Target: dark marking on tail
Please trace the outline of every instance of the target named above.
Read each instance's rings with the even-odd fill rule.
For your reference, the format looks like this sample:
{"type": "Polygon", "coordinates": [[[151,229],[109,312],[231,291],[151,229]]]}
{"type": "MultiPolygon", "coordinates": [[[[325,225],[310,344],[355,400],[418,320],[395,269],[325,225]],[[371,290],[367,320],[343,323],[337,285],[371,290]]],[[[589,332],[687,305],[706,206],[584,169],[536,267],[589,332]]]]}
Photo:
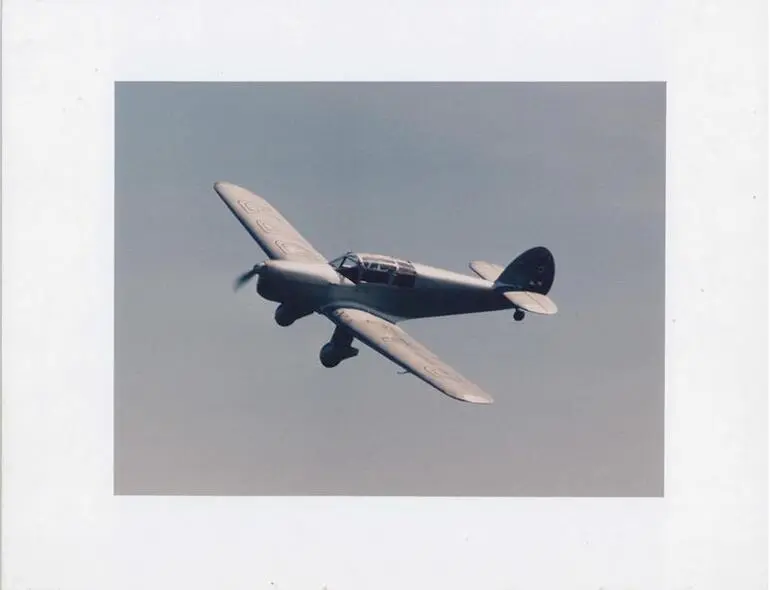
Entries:
{"type": "Polygon", "coordinates": [[[545,247],[539,246],[530,249],[521,254],[505,268],[496,281],[501,286],[505,285],[506,290],[520,290],[546,294],[550,291],[555,277],[555,262],[552,253],[545,247]]]}

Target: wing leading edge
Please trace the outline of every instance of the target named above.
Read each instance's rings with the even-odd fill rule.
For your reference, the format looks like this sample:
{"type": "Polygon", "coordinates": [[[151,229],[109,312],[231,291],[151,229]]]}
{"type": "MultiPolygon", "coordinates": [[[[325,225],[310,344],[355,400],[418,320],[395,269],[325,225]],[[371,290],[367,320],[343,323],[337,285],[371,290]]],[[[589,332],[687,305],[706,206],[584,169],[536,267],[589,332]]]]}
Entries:
{"type": "Polygon", "coordinates": [[[311,244],[271,205],[267,201],[248,190],[229,182],[219,181],[214,184],[214,189],[226,205],[267,255],[270,259],[289,260],[303,262],[326,262],[325,257],[315,250],[311,244]]]}
{"type": "Polygon", "coordinates": [[[399,327],[394,324],[365,311],[351,308],[336,308],[324,312],[335,324],[343,326],[352,332],[355,337],[370,347],[448,396],[461,401],[480,404],[488,404],[493,402],[493,397],[462,376],[399,327]]]}

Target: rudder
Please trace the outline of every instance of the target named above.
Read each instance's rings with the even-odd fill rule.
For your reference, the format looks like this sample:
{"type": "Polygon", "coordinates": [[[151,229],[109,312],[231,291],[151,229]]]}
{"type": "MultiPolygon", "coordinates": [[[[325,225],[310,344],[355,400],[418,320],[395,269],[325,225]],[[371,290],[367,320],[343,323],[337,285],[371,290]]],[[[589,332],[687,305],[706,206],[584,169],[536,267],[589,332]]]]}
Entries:
{"type": "Polygon", "coordinates": [[[502,272],[495,282],[499,286],[504,287],[508,290],[518,290],[546,294],[550,291],[555,277],[555,262],[552,253],[545,247],[539,246],[530,249],[521,254],[510,263],[502,272]]]}

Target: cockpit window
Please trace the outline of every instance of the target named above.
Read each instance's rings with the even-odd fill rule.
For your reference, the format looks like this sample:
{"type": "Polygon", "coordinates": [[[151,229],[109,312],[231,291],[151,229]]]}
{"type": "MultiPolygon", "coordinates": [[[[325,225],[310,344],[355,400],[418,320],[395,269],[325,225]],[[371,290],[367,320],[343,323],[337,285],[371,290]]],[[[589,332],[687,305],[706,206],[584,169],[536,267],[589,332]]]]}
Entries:
{"type": "Polygon", "coordinates": [[[343,276],[354,282],[358,282],[360,271],[357,257],[351,254],[347,254],[331,260],[329,264],[343,276]]]}
{"type": "Polygon", "coordinates": [[[364,282],[373,283],[388,284],[390,277],[390,273],[373,265],[364,268],[361,279],[364,282]]]}
{"type": "Polygon", "coordinates": [[[336,271],[355,283],[387,284],[399,287],[413,287],[415,283],[416,273],[412,263],[384,256],[362,255],[348,253],[329,262],[336,271]]]}

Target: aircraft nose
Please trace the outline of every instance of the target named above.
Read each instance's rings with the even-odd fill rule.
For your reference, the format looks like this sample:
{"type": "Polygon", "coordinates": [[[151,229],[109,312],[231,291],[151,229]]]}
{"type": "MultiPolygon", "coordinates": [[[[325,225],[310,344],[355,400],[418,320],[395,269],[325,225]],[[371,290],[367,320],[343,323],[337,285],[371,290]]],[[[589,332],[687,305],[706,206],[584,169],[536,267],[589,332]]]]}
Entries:
{"type": "Polygon", "coordinates": [[[336,272],[330,266],[323,264],[311,264],[287,261],[269,261],[268,267],[273,275],[287,281],[308,284],[328,284],[333,283],[338,276],[336,272]]]}

